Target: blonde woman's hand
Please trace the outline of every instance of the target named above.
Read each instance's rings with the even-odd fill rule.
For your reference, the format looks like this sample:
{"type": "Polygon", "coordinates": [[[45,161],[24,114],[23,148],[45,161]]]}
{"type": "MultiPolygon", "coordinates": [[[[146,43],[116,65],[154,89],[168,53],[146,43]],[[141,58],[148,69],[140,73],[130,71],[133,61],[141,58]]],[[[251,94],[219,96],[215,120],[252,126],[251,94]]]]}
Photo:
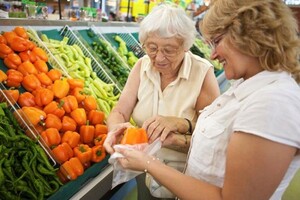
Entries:
{"type": "Polygon", "coordinates": [[[130,150],[126,149],[116,148],[116,152],[122,153],[121,154],[125,157],[121,158],[118,158],[118,161],[123,168],[125,169],[129,169],[139,171],[144,171],[147,167],[147,161],[152,160],[152,156],[150,156],[141,151],[135,150],[130,150]]]}
{"type": "Polygon", "coordinates": [[[118,143],[120,137],[123,133],[125,129],[132,126],[133,125],[128,122],[124,123],[121,123],[114,126],[113,129],[108,132],[107,136],[103,145],[107,152],[110,154],[114,153],[115,150],[114,150],[113,146],[118,143]]]}

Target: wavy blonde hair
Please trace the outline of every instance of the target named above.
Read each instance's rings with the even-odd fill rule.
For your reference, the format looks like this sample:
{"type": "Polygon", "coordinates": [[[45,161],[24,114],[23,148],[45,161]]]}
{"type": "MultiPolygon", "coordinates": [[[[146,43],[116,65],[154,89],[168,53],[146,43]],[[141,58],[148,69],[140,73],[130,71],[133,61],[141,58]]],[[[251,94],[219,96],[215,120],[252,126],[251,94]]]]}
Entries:
{"type": "Polygon", "coordinates": [[[263,69],[270,71],[286,71],[292,74],[295,80],[299,83],[300,81],[300,43],[298,25],[296,20],[292,12],[288,6],[284,4],[282,0],[213,0],[209,9],[200,25],[201,32],[206,39],[210,39],[221,33],[227,33],[227,37],[229,42],[242,52],[251,56],[257,57],[263,69]]]}

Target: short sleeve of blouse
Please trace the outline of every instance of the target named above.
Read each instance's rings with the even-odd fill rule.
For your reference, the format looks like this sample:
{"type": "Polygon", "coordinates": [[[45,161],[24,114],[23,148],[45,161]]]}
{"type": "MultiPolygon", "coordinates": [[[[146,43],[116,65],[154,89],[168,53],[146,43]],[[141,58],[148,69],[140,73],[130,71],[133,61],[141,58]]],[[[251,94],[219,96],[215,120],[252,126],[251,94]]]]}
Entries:
{"type": "Polygon", "coordinates": [[[300,148],[300,103],[299,88],[295,88],[290,90],[280,90],[281,88],[266,90],[259,91],[247,98],[246,103],[242,107],[240,111],[237,115],[233,125],[233,131],[240,131],[260,136],[271,140],[277,142],[289,145],[300,148]]]}

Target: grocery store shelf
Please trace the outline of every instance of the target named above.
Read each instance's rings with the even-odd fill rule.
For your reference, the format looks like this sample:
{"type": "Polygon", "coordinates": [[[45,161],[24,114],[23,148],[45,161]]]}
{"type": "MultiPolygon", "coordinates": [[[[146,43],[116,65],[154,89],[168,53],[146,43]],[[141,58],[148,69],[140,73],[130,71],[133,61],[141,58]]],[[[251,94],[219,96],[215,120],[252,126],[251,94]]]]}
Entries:
{"type": "Polygon", "coordinates": [[[84,200],[97,199],[101,199],[110,189],[111,191],[112,181],[113,169],[112,165],[108,165],[100,174],[86,183],[83,188],[70,198],[70,200],[77,200],[79,199],[84,200]]]}
{"type": "Polygon", "coordinates": [[[104,27],[111,27],[109,26],[116,27],[120,27],[124,26],[129,27],[137,27],[139,23],[133,22],[99,22],[79,21],[59,20],[55,20],[35,19],[26,19],[10,18],[4,19],[6,18],[0,18],[0,22],[1,26],[15,26],[19,25],[26,26],[63,26],[67,25],[72,26],[90,26],[92,25],[104,27]]]}

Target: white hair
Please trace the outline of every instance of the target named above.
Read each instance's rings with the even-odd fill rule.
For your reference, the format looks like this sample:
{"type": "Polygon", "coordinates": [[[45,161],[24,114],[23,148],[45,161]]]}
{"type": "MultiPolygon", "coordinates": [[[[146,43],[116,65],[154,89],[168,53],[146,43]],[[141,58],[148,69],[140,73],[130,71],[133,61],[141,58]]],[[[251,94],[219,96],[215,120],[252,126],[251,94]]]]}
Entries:
{"type": "Polygon", "coordinates": [[[179,39],[183,40],[183,47],[188,50],[193,44],[195,40],[196,32],[195,24],[192,19],[188,17],[183,8],[179,7],[174,4],[163,3],[153,8],[153,9],[142,21],[140,25],[139,37],[140,43],[144,44],[149,35],[155,35],[164,38],[168,38],[175,37],[179,39]]]}

